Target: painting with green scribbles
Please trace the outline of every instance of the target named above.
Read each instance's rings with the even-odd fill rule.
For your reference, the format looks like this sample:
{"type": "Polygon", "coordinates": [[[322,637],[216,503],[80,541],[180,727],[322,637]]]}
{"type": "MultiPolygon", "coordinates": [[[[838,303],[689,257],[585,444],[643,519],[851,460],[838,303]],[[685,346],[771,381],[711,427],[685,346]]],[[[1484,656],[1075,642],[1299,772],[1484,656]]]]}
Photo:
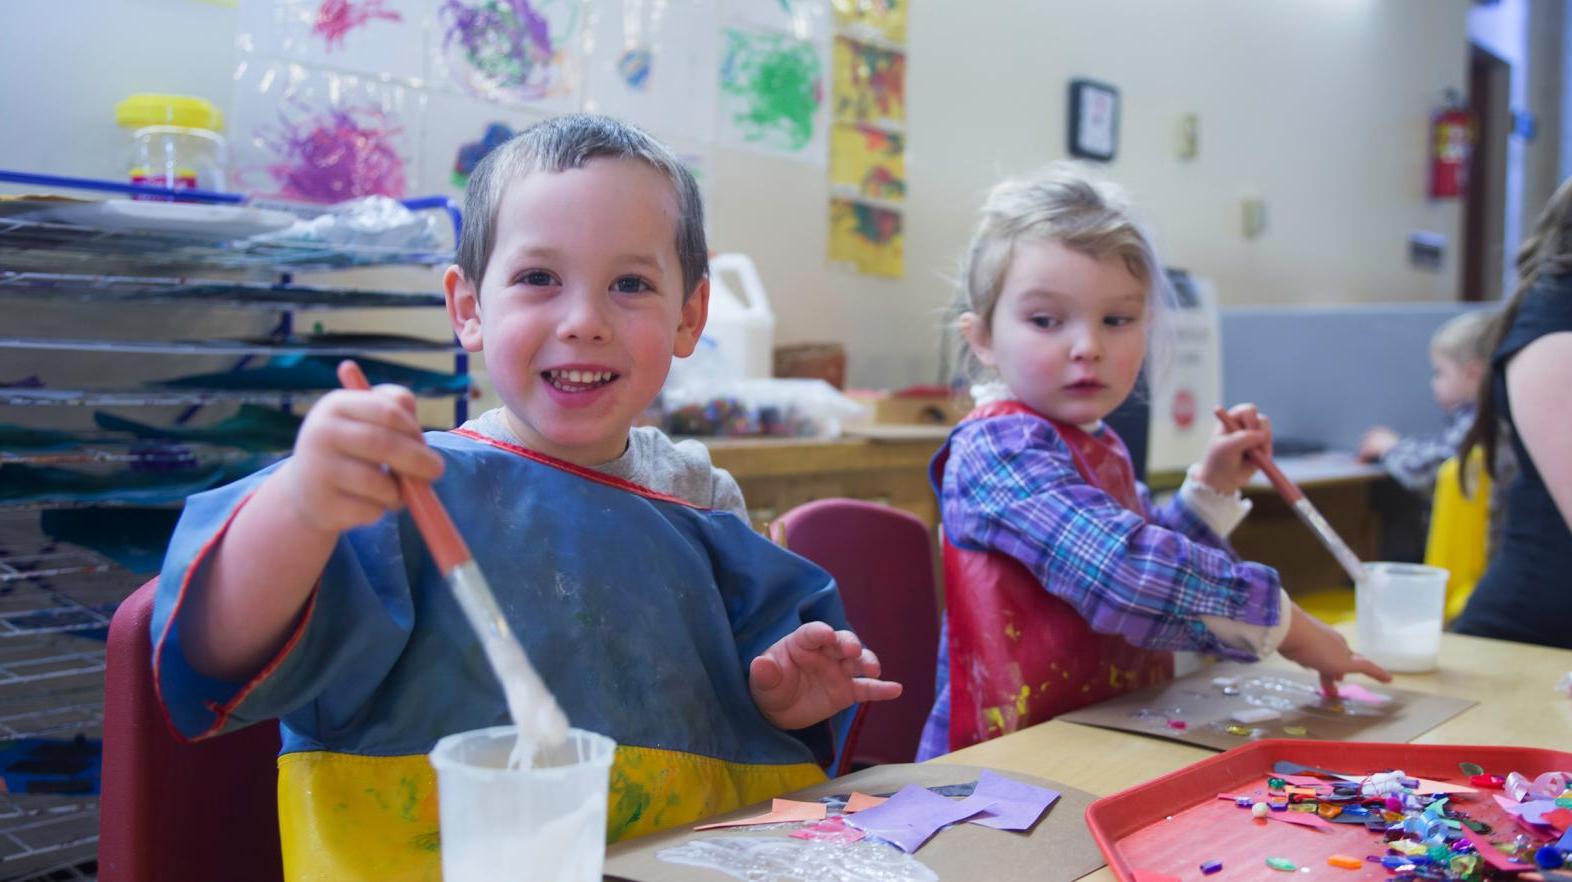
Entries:
{"type": "Polygon", "coordinates": [[[720,57],[720,96],[722,129],[733,144],[808,158],[821,158],[823,141],[824,69],[818,48],[810,41],[797,40],[786,34],[754,29],[733,27],[723,30],[720,57]]]}

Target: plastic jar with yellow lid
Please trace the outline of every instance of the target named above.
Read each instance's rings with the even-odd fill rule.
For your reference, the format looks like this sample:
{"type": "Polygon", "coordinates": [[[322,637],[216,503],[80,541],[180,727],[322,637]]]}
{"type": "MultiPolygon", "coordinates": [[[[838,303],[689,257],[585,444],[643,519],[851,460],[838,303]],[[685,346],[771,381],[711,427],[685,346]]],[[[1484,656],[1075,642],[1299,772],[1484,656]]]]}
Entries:
{"type": "Polygon", "coordinates": [[[115,108],[117,125],[133,130],[128,174],[132,183],[180,189],[226,190],[227,142],[219,133],[223,127],[223,115],[212,103],[196,97],[151,93],[137,93],[118,103],[115,108]]]}

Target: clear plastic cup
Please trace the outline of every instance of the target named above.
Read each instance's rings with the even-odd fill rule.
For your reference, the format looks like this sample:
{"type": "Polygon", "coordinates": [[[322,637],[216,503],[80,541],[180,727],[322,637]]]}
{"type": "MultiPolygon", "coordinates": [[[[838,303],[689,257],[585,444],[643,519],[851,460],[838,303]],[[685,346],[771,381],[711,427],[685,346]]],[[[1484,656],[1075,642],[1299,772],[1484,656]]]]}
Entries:
{"type": "Polygon", "coordinates": [[[616,742],[602,735],[571,728],[565,743],[553,751],[540,751],[532,768],[507,769],[517,730],[509,725],[453,734],[438,741],[429,757],[438,777],[443,882],[493,882],[505,872],[522,873],[539,882],[600,882],[604,860],[609,773],[616,742]]]}
{"type": "Polygon", "coordinates": [[[1356,623],[1358,648],[1361,653],[1387,669],[1396,672],[1418,672],[1434,670],[1438,665],[1448,571],[1442,568],[1404,563],[1378,562],[1365,564],[1366,577],[1356,585],[1356,623]]]}

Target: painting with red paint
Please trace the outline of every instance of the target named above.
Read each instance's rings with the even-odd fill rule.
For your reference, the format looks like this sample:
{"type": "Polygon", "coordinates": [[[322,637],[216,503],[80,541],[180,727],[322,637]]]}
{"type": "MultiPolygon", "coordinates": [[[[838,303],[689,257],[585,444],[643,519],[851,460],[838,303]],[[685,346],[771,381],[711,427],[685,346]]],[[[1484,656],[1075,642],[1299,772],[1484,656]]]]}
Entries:
{"type": "Polygon", "coordinates": [[[834,48],[834,120],[843,123],[873,123],[888,126],[904,125],[906,114],[905,76],[906,62],[905,53],[837,36],[834,48]]]}
{"type": "Polygon", "coordinates": [[[423,76],[424,45],[422,28],[431,13],[431,3],[418,0],[242,0],[239,16],[240,45],[242,50],[264,57],[283,58],[309,65],[327,65],[335,69],[415,81],[423,76]]]}
{"type": "Polygon", "coordinates": [[[404,198],[417,192],[411,160],[415,141],[411,132],[424,98],[417,92],[386,82],[310,69],[305,66],[252,60],[241,65],[233,116],[234,178],[242,192],[308,202],[331,203],[372,195],[404,198]]]}

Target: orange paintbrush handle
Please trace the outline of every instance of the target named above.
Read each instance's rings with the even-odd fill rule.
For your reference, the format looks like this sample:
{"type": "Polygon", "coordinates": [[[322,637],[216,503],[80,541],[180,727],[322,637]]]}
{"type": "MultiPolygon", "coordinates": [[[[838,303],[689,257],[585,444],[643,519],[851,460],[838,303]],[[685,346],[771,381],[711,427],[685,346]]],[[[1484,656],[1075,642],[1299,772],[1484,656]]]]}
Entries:
{"type": "MultiPolygon", "coordinates": [[[[1246,451],[1245,456],[1252,460],[1262,471],[1279,494],[1291,505],[1304,498],[1304,494],[1280,469],[1270,455],[1253,449],[1246,451]]],[[[1227,431],[1239,431],[1244,428],[1224,407],[1219,406],[1214,409],[1215,415],[1227,431]]]]}
{"type": "MultiPolygon", "coordinates": [[[[401,494],[421,535],[427,544],[442,573],[446,574],[473,557],[453,522],[428,482],[395,473],[401,494]]],[[[345,389],[366,390],[371,388],[366,376],[353,360],[343,360],[338,367],[338,376],[345,389]]]]}

